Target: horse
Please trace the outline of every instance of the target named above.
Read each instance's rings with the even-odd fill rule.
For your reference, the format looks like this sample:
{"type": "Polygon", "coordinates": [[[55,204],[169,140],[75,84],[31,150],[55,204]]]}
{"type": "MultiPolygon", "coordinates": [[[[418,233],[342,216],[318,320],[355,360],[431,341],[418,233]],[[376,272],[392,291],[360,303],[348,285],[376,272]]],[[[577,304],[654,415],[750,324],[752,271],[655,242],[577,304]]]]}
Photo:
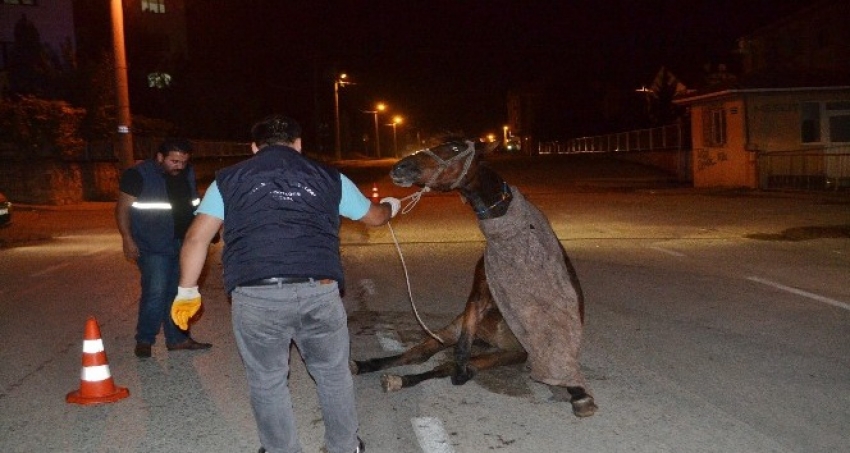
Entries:
{"type": "Polygon", "coordinates": [[[389,172],[394,184],[403,187],[419,186],[420,193],[430,190],[444,192],[457,191],[474,212],[486,241],[485,251],[475,266],[473,284],[463,311],[448,324],[401,354],[364,360],[351,360],[351,372],[356,375],[404,365],[423,363],[438,352],[454,346],[454,360],[440,365],[424,373],[403,375],[386,374],[381,377],[382,387],[387,392],[413,386],[427,379],[450,377],[453,385],[461,385],[473,378],[478,371],[504,366],[529,362],[532,378],[549,386],[555,399],[570,401],[574,415],[584,418],[593,415],[598,408],[587,390],[578,361],[578,356],[584,318],[584,298],[575,268],[552,230],[547,218],[514,187],[510,185],[488,166],[483,156],[493,146],[469,141],[451,140],[419,151],[398,161],[389,172]],[[524,273],[504,269],[517,266],[518,261],[526,261],[531,271],[524,273]],[[487,346],[485,352],[473,356],[473,343],[487,346]]]}

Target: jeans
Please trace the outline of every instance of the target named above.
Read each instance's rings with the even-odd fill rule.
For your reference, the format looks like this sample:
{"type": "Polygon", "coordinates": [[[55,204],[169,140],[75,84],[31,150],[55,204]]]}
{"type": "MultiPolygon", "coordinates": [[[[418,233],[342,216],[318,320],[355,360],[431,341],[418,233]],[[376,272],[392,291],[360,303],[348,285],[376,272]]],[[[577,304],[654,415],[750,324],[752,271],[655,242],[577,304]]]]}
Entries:
{"type": "Polygon", "coordinates": [[[235,338],[246,371],[252,406],[262,446],[270,453],[299,453],[303,450],[298,439],[288,382],[291,341],[294,341],[316,386],[325,426],[325,442],[329,453],[352,453],[357,447],[358,420],[356,410],[353,380],[349,367],[349,334],[346,315],[336,282],[325,284],[312,281],[307,283],[285,284],[276,286],[238,287],[232,292],[232,320],[235,338]]]}
{"type": "MultiPolygon", "coordinates": [[[[137,264],[141,275],[141,295],[135,339],[137,343],[154,344],[159,330],[163,327],[166,344],[170,345],[180,343],[188,339],[188,333],[180,330],[172,321],[170,313],[172,304],[177,292],[179,280],[179,253],[174,255],[151,254],[142,252],[137,260],[137,264]]],[[[177,251],[181,247],[177,244],[177,251]]]]}

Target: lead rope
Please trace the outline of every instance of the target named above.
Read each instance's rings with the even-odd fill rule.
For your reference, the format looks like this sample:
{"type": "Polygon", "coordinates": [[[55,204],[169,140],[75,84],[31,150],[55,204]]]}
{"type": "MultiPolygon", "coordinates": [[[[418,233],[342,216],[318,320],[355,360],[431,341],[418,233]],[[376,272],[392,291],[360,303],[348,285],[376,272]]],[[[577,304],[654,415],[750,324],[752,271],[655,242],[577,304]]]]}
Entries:
{"type": "MultiPolygon", "coordinates": [[[[411,304],[412,309],[417,320],[421,327],[432,337],[442,344],[446,344],[444,340],[431,330],[429,329],[420,316],[413,297],[410,280],[406,264],[399,244],[390,222],[386,222],[390,231],[401,261],[404,272],[407,285],[408,294],[411,304]]],[[[421,191],[417,193],[421,196],[421,191]]],[[[418,197],[415,199],[418,201],[418,197]]]]}
{"type": "MultiPolygon", "coordinates": [[[[424,152],[434,159],[440,164],[440,168],[430,179],[422,189],[412,194],[400,199],[400,203],[410,199],[411,201],[400,210],[401,214],[406,214],[410,212],[416,204],[420,201],[423,194],[430,191],[430,186],[442,172],[454,161],[466,157],[461,174],[451,186],[451,190],[457,188],[468,171],[474,156],[474,142],[467,141],[468,149],[448,160],[443,160],[428,149],[425,149],[419,152],[424,152]]],[[[407,286],[408,294],[415,317],[422,328],[432,337],[442,344],[446,344],[444,340],[428,328],[420,316],[413,297],[408,270],[398,241],[390,222],[388,220],[387,225],[389,229],[400,258],[404,272],[407,286]]]]}

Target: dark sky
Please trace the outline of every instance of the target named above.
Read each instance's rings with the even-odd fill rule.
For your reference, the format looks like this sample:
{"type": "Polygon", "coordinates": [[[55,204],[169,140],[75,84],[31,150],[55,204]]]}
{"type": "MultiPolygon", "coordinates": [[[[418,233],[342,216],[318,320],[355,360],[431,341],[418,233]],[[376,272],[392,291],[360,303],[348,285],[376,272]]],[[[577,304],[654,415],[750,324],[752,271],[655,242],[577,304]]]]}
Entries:
{"type": "MultiPolygon", "coordinates": [[[[506,92],[530,87],[545,88],[555,112],[563,110],[563,129],[577,128],[585,105],[606,90],[619,89],[628,92],[648,83],[661,65],[693,73],[705,63],[729,63],[736,38],[813,1],[801,0],[655,0],[450,1],[374,0],[365,1],[196,0],[189,16],[191,30],[195,30],[191,57],[205,60],[217,76],[244,85],[272,109],[304,118],[304,122],[326,118],[333,110],[333,74],[344,70],[358,84],[342,89],[340,99],[342,114],[369,125],[370,116],[357,113],[382,100],[418,127],[430,130],[451,130],[475,134],[498,129],[506,120],[506,92]]],[[[558,119],[549,121],[558,127],[558,119]]]]}

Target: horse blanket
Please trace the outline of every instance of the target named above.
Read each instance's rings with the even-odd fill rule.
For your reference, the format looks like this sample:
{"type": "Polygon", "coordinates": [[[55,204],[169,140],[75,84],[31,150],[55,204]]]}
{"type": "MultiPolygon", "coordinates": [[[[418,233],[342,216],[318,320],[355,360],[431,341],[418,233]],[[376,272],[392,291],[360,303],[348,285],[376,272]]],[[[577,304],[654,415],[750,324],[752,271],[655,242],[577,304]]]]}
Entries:
{"type": "Polygon", "coordinates": [[[486,240],[484,256],[485,270],[492,295],[506,322],[527,352],[531,378],[549,385],[586,387],[580,368],[579,359],[582,330],[577,291],[571,282],[569,270],[564,260],[560,244],[546,216],[525,198],[516,187],[511,186],[513,198],[505,215],[497,218],[479,220],[479,226],[486,240]]]}

